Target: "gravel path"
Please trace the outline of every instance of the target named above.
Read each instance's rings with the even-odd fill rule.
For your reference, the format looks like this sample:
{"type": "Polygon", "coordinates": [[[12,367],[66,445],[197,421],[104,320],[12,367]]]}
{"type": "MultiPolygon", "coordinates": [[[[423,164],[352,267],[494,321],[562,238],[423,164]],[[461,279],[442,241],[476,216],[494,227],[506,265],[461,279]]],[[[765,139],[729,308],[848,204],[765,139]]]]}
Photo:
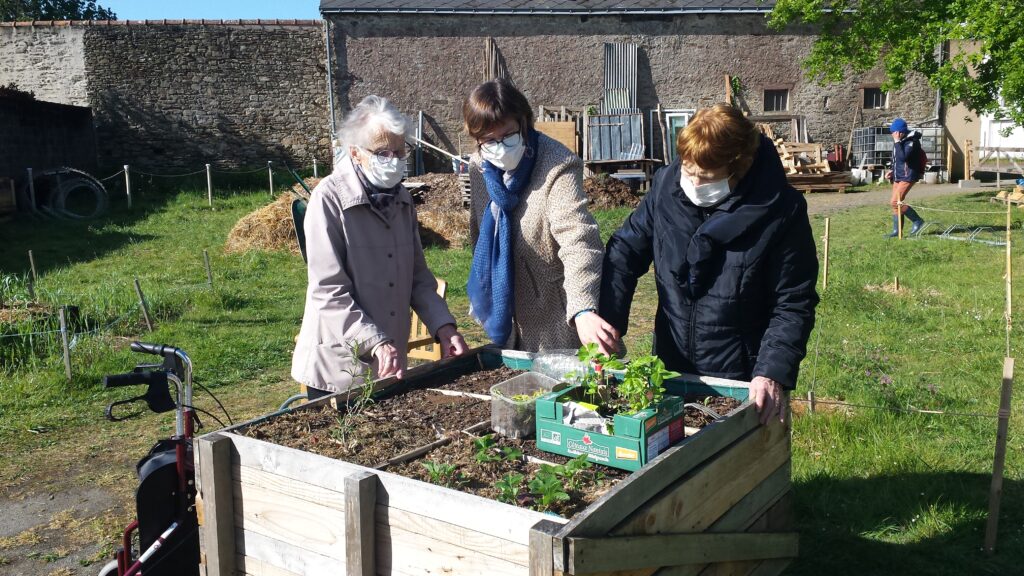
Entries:
{"type": "MultiPolygon", "coordinates": [[[[887,205],[890,195],[891,189],[887,186],[874,186],[868,191],[859,191],[842,194],[836,193],[813,193],[805,194],[808,204],[808,214],[828,214],[842,210],[856,207],[873,205],[882,208],[887,205]]],[[[969,194],[981,192],[989,192],[995,195],[995,183],[971,189],[960,189],[957,184],[918,184],[913,187],[908,198],[911,203],[924,199],[959,194],[969,194]]]]}

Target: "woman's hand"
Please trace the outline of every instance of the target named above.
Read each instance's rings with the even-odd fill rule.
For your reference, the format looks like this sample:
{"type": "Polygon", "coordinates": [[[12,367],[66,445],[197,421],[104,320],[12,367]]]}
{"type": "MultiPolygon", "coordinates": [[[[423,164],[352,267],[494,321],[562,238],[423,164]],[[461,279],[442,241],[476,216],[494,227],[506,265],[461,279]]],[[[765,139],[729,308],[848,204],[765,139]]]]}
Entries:
{"type": "Polygon", "coordinates": [[[442,357],[446,358],[454,356],[459,356],[465,353],[468,348],[463,337],[458,331],[454,324],[447,324],[438,329],[436,336],[442,349],[442,357]]]}
{"type": "Polygon", "coordinates": [[[620,336],[616,329],[593,311],[585,311],[575,317],[574,321],[581,344],[596,343],[601,353],[609,355],[618,350],[618,343],[620,336]]]}
{"type": "Polygon", "coordinates": [[[786,408],[784,401],[785,395],[781,385],[766,377],[758,376],[753,378],[748,387],[750,396],[753,400],[760,415],[760,424],[767,424],[772,417],[777,415],[780,422],[785,422],[786,408]]]}
{"type": "Polygon", "coordinates": [[[399,364],[399,357],[397,349],[388,341],[377,346],[373,351],[373,356],[377,359],[378,365],[378,378],[386,378],[392,376],[402,380],[404,374],[404,370],[399,364]]]}

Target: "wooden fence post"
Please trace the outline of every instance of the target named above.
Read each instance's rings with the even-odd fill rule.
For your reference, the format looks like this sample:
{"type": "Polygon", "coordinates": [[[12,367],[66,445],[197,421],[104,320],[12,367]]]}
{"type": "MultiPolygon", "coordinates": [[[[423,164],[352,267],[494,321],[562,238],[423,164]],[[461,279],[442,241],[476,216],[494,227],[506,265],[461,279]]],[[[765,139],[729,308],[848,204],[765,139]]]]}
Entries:
{"type": "Polygon", "coordinates": [[[345,490],[346,556],[347,574],[358,576],[372,576],[376,573],[375,568],[375,518],[377,487],[377,477],[373,473],[362,471],[346,477],[344,482],[345,490]]]}
{"type": "Polygon", "coordinates": [[[313,176],[314,178],[318,178],[318,166],[316,158],[313,158],[313,176]]]}
{"type": "Polygon", "coordinates": [[[822,291],[826,290],[827,288],[829,265],[829,252],[830,230],[830,220],[827,216],[824,220],[825,227],[824,232],[823,250],[824,254],[823,261],[823,276],[822,291]]]}
{"type": "Polygon", "coordinates": [[[28,288],[30,299],[34,301],[36,297],[34,289],[34,285],[37,281],[37,274],[33,251],[29,249],[28,254],[30,263],[31,279],[28,284],[28,288]]]}
{"type": "Polygon", "coordinates": [[[71,365],[69,341],[67,328],[66,315],[66,307],[62,306],[59,310],[59,318],[63,352],[63,357],[66,377],[69,382],[72,380],[72,369],[71,365]]]}
{"type": "Polygon", "coordinates": [[[985,534],[984,549],[986,553],[990,555],[994,553],[996,543],[999,511],[1002,492],[1003,475],[1006,451],[1007,435],[1011,406],[1014,359],[1010,357],[1005,357],[1004,364],[1002,386],[996,445],[993,469],[993,475],[990,489],[989,510],[985,534]]]}
{"type": "Polygon", "coordinates": [[[209,256],[208,254],[208,250],[204,249],[203,253],[207,278],[209,287],[212,288],[213,286],[213,280],[212,273],[209,256]]]}
{"type": "Polygon", "coordinates": [[[234,576],[236,567],[235,521],[232,491],[232,441],[218,432],[195,439],[197,467],[197,512],[201,512],[200,528],[204,554],[201,568],[205,569],[201,573],[210,576],[234,576]]]}
{"type": "Polygon", "coordinates": [[[127,200],[127,204],[128,208],[132,208],[132,202],[131,187],[129,165],[123,165],[125,176],[126,190],[127,200]]]}
{"type": "Polygon", "coordinates": [[[274,195],[273,172],[272,165],[272,161],[268,161],[267,164],[269,184],[269,188],[270,196],[273,197],[274,195]]]}
{"type": "Polygon", "coordinates": [[[973,176],[972,171],[972,164],[973,144],[971,139],[966,139],[964,146],[964,179],[971,180],[973,176]]]}
{"type": "Polygon", "coordinates": [[[36,198],[34,184],[33,168],[27,168],[28,181],[29,199],[30,208],[31,212],[36,213],[37,211],[36,198]]]}
{"type": "Polygon", "coordinates": [[[205,166],[208,189],[208,203],[209,207],[213,208],[212,193],[212,183],[211,166],[208,162],[205,166]]]}
{"type": "Polygon", "coordinates": [[[809,390],[807,395],[808,399],[809,412],[813,414],[816,409],[816,398],[813,389],[809,390]]]}
{"type": "Polygon", "coordinates": [[[139,279],[135,276],[134,281],[135,289],[140,302],[140,305],[142,309],[145,322],[149,331],[153,332],[153,327],[147,303],[140,285],[139,279]]]}

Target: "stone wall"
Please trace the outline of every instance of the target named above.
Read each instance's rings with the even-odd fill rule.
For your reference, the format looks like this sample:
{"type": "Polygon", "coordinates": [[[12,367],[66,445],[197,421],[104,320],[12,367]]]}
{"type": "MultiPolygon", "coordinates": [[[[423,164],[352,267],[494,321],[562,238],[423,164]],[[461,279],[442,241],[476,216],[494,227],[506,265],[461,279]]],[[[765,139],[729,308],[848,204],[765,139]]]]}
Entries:
{"type": "Polygon", "coordinates": [[[87,107],[88,100],[83,39],[85,32],[85,27],[54,26],[16,27],[3,25],[0,29],[0,85],[16,84],[20,89],[33,92],[39,100],[87,107]]]}
{"type": "MultiPolygon", "coordinates": [[[[43,96],[44,80],[66,66],[63,52],[48,47],[79,46],[86,86],[85,101],[94,112],[100,164],[112,168],[128,163],[140,169],[161,173],[200,170],[206,162],[221,168],[257,167],[270,160],[308,167],[315,156],[322,164],[330,160],[330,147],[323,24],[319,21],[181,21],[135,22],[0,27],[0,62],[13,50],[17,61],[39,70],[34,83],[31,74],[20,74],[18,85],[43,96]]],[[[67,91],[74,86],[66,83],[61,89],[67,91]]]]}
{"type": "MultiPolygon", "coordinates": [[[[814,38],[808,29],[795,29],[782,34],[766,30],[763,15],[708,15],[636,17],[401,15],[332,16],[336,102],[338,115],[372,92],[390,97],[409,114],[423,109],[430,123],[427,133],[451,150],[470,150],[465,136],[461,136],[461,103],[475,85],[483,80],[485,38],[492,36],[512,78],[534,105],[598,105],[603,84],[603,46],[605,42],[630,42],[640,44],[638,68],[638,106],[645,110],[660,104],[666,108],[700,108],[725,100],[725,74],[738,77],[744,88],[739,99],[752,115],[763,116],[763,89],[787,87],[790,91],[789,115],[801,115],[807,118],[807,131],[812,141],[847,145],[855,114],[862,104],[861,86],[878,86],[882,80],[881,70],[824,88],[806,80],[800,66],[814,38]]],[[[857,121],[860,125],[878,125],[901,115],[913,124],[934,116],[935,94],[923,77],[912,77],[903,89],[891,94],[887,110],[863,110],[857,121]]],[[[789,121],[774,124],[780,135],[789,135],[789,121]]]]}

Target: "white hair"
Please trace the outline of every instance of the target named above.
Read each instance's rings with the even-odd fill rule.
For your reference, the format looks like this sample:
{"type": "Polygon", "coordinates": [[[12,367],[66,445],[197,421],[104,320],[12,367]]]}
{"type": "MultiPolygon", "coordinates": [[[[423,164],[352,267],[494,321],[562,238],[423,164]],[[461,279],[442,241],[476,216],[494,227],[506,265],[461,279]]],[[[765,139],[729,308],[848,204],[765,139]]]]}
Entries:
{"type": "Polygon", "coordinates": [[[342,143],[347,146],[355,146],[366,149],[373,145],[381,133],[390,133],[399,135],[405,140],[409,139],[412,126],[410,120],[404,115],[386,98],[374,95],[366,97],[346,115],[339,129],[338,136],[342,143]]]}

